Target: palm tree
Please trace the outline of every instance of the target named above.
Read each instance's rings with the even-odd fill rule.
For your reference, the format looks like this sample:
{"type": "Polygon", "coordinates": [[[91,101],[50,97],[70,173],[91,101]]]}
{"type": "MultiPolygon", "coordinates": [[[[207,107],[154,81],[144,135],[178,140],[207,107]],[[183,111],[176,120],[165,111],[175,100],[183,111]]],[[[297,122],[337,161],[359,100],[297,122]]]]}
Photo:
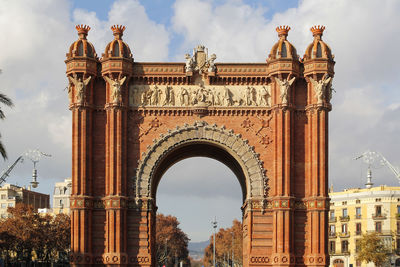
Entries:
{"type": "MultiPolygon", "coordinates": [[[[11,107],[13,106],[12,100],[5,95],[1,93],[0,94],[0,104],[2,104],[11,107]]],[[[3,159],[7,159],[7,154],[4,146],[0,139],[0,153],[3,158],[3,159]]],[[[0,118],[1,120],[5,119],[5,116],[3,111],[0,105],[0,118]]],[[[1,69],[0,72],[1,74],[1,69]]],[[[1,134],[0,137],[1,139],[1,134]]]]}

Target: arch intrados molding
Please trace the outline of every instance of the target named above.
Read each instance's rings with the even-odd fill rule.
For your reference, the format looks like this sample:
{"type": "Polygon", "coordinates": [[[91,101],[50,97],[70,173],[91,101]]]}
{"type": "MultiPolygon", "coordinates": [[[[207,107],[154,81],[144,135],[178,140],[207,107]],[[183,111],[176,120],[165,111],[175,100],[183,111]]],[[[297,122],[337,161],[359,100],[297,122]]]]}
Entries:
{"type": "Polygon", "coordinates": [[[142,153],[142,160],[139,160],[135,178],[136,182],[135,186],[136,198],[141,199],[152,198],[151,194],[152,190],[152,180],[159,164],[168,154],[172,150],[184,144],[191,142],[206,142],[218,144],[222,148],[226,150],[232,157],[236,159],[239,164],[242,168],[246,181],[246,199],[256,198],[260,198],[264,197],[265,190],[267,179],[265,170],[263,166],[263,162],[259,159],[259,155],[255,152],[253,147],[248,144],[248,140],[243,139],[240,134],[235,134],[232,130],[228,130],[223,126],[219,128],[216,124],[210,125],[203,121],[199,121],[191,125],[186,124],[182,127],[177,127],[173,130],[169,130],[167,134],[161,134],[159,139],[153,140],[153,145],[149,145],[146,152],[142,153]]]}

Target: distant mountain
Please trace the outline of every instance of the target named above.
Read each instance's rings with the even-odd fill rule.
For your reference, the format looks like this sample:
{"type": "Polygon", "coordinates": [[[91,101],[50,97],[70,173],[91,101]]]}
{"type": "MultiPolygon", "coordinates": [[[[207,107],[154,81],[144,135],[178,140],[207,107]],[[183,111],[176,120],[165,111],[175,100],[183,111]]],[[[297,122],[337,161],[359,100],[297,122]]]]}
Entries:
{"type": "Polygon", "coordinates": [[[210,242],[208,239],[207,241],[197,242],[189,242],[188,247],[189,252],[189,256],[196,260],[198,260],[202,259],[204,255],[204,251],[210,242]]]}

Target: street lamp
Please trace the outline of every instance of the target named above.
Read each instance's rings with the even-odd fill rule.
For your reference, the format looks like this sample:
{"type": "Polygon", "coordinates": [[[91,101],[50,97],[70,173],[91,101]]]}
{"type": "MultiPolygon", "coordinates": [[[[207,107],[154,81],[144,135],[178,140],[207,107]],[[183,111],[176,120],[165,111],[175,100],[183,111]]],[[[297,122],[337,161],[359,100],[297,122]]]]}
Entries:
{"type": "Polygon", "coordinates": [[[213,265],[214,267],[216,266],[215,255],[215,243],[216,245],[215,237],[217,225],[216,217],[215,216],[214,221],[211,222],[213,229],[214,227],[214,232],[213,243],[214,241],[213,250],[213,265]]]}

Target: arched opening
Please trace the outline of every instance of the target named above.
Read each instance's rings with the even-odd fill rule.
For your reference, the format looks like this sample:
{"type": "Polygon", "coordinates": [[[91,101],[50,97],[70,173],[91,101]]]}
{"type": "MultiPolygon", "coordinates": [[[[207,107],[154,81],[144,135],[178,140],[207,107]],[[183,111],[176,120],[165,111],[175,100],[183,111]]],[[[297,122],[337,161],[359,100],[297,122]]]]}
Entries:
{"type": "MultiPolygon", "coordinates": [[[[225,229],[231,228],[234,224],[233,221],[236,220],[242,223],[242,189],[235,175],[227,166],[216,160],[210,158],[200,157],[192,157],[180,161],[171,166],[163,175],[157,188],[156,199],[157,213],[175,216],[180,223],[179,228],[190,238],[188,249],[189,256],[196,262],[200,262],[200,258],[204,258],[204,249],[210,244],[209,239],[212,234],[212,227],[211,222],[216,218],[217,224],[217,233],[221,227],[225,229]]],[[[157,252],[160,248],[163,252],[165,245],[160,233],[157,236],[157,252]]],[[[241,239],[236,237],[235,242],[236,249],[239,250],[242,243],[241,239]]],[[[218,248],[217,255],[227,253],[225,250],[232,251],[230,246],[223,251],[218,248]]],[[[238,262],[242,261],[241,253],[237,253],[236,258],[238,262]]],[[[224,241],[220,235],[216,242],[220,243],[224,241]]],[[[223,259],[217,258],[217,262],[223,259]]],[[[160,225],[156,225],[159,229],[160,225]]],[[[209,255],[207,260],[210,260],[209,255]]]]}
{"type": "MultiPolygon", "coordinates": [[[[222,146],[209,142],[201,142],[197,141],[182,144],[163,156],[154,172],[152,190],[152,196],[160,213],[177,217],[181,228],[193,242],[191,244],[202,246],[203,250],[209,244],[208,240],[212,234],[211,222],[215,216],[218,223],[216,230],[218,232],[220,228],[229,228],[233,226],[233,219],[242,222],[242,213],[241,208],[246,198],[247,188],[245,175],[238,161],[227,151],[222,146]],[[167,203],[160,199],[160,189],[167,184],[172,174],[177,188],[181,187],[182,192],[170,188],[164,199],[167,203]],[[181,167],[188,162],[193,162],[192,167],[186,168],[183,172],[174,174],[174,169],[181,167]],[[228,188],[234,188],[236,195],[229,194],[228,188]],[[211,190],[205,187],[217,186],[216,190],[211,190]],[[230,195],[229,199],[222,197],[230,195]],[[207,195],[202,198],[200,194],[207,195]],[[207,172],[201,170],[207,168],[207,172]],[[170,210],[166,205],[171,206],[170,210]],[[199,190],[202,186],[203,190],[199,190]]],[[[161,248],[162,253],[167,244],[164,239],[156,240],[157,251],[161,248]]],[[[205,256],[199,251],[188,250],[191,257],[201,257],[205,256]]],[[[244,240],[236,238],[235,249],[242,245],[244,240]]],[[[237,263],[242,262],[242,251],[235,256],[237,263]]],[[[222,261],[220,254],[224,252],[217,251],[217,263],[222,261]]],[[[157,220],[155,220],[155,228],[157,228],[157,220]]],[[[217,242],[223,241],[217,238],[217,242]]]]}
{"type": "Polygon", "coordinates": [[[180,146],[171,151],[163,157],[160,161],[154,173],[152,181],[152,190],[151,194],[152,198],[155,198],[158,186],[163,175],[171,166],[180,161],[188,158],[197,157],[204,157],[214,159],[222,163],[228,167],[234,174],[238,180],[242,190],[242,203],[246,198],[246,194],[247,190],[245,174],[244,173],[242,167],[236,159],[227,151],[219,145],[208,142],[200,142],[198,141],[193,143],[187,143],[180,146]]]}

